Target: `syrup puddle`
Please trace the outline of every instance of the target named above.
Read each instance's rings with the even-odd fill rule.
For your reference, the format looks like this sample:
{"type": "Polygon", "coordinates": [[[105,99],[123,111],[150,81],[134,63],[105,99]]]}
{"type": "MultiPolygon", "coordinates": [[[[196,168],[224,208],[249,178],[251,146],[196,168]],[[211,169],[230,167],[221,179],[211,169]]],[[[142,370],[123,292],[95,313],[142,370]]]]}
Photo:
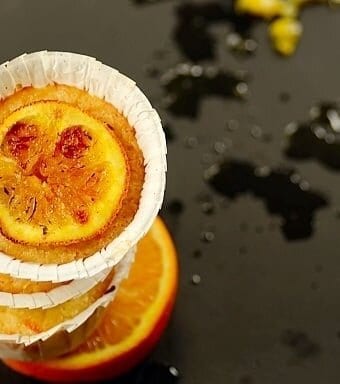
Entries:
{"type": "Polygon", "coordinates": [[[287,146],[285,152],[288,157],[299,160],[313,158],[330,168],[340,170],[340,106],[335,103],[330,103],[324,102],[312,107],[310,111],[310,116],[308,120],[302,123],[294,122],[289,123],[285,130],[287,138],[287,146]]]}
{"type": "Polygon", "coordinates": [[[242,100],[248,96],[248,86],[246,82],[246,76],[244,73],[230,72],[215,66],[203,66],[184,63],[176,66],[170,69],[163,74],[161,78],[161,84],[165,93],[162,103],[163,107],[176,116],[184,116],[192,118],[197,118],[199,111],[201,102],[205,97],[212,96],[217,96],[228,99],[232,98],[242,100]]]}
{"type": "Polygon", "coordinates": [[[308,238],[312,235],[314,216],[317,210],[324,208],[328,205],[328,201],[325,196],[318,192],[311,190],[308,182],[302,179],[300,175],[289,169],[282,168],[272,169],[268,167],[256,167],[251,163],[244,161],[230,159],[223,162],[215,164],[206,170],[205,174],[205,178],[208,183],[214,190],[230,199],[236,199],[239,195],[249,194],[263,201],[269,214],[280,216],[282,220],[281,225],[282,234],[289,240],[295,240],[308,238]]]}
{"type": "Polygon", "coordinates": [[[250,32],[255,20],[253,17],[236,15],[233,10],[232,2],[225,1],[215,1],[200,4],[192,3],[185,3],[177,7],[176,13],[177,23],[174,30],[173,37],[180,51],[185,57],[194,62],[205,60],[211,60],[216,58],[216,51],[217,39],[211,31],[211,27],[218,25],[227,25],[231,26],[232,30],[226,38],[226,46],[235,52],[252,53],[256,50],[257,45],[255,41],[250,38],[250,32]]]}

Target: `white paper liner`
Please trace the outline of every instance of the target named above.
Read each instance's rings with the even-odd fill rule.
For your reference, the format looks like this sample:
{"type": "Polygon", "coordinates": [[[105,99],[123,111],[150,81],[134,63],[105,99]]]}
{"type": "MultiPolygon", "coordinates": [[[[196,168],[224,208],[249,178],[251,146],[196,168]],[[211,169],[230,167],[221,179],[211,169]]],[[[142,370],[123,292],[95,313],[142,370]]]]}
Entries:
{"type": "Polygon", "coordinates": [[[19,261],[10,256],[0,252],[0,273],[9,274],[13,277],[30,279],[34,281],[47,281],[62,282],[93,276],[116,265],[128,251],[132,247],[147,233],[157,215],[163,200],[165,185],[166,163],[166,141],[159,116],[146,97],[133,81],[116,70],[103,64],[91,57],[74,53],[42,51],[23,55],[9,62],[0,65],[0,99],[7,97],[15,92],[17,86],[26,86],[43,87],[52,83],[70,85],[87,91],[91,94],[104,99],[113,105],[127,118],[130,125],[135,129],[137,142],[143,153],[145,168],[145,179],[138,209],[134,218],[121,234],[104,248],[85,259],[59,265],[55,264],[43,265],[19,261]]]}
{"type": "Polygon", "coordinates": [[[0,306],[4,306],[17,309],[22,308],[35,309],[40,308],[47,309],[62,304],[71,299],[76,298],[84,294],[90,290],[96,285],[106,279],[112,269],[110,268],[90,278],[74,280],[68,284],[54,288],[47,292],[37,292],[29,294],[14,294],[7,292],[0,292],[0,306]]]}
{"type": "Polygon", "coordinates": [[[21,352],[19,346],[23,348],[31,345],[34,343],[45,341],[60,331],[65,331],[70,334],[87,321],[96,310],[100,307],[106,307],[114,298],[122,281],[127,278],[132,264],[134,260],[136,251],[136,246],[126,254],[126,255],[116,267],[116,273],[108,289],[108,291],[114,286],[115,290],[106,294],[101,297],[84,311],[73,318],[57,325],[49,330],[32,336],[15,334],[11,335],[4,334],[0,334],[0,357],[8,358],[18,351],[19,357],[21,352]],[[10,347],[12,343],[14,347],[10,347]]]}

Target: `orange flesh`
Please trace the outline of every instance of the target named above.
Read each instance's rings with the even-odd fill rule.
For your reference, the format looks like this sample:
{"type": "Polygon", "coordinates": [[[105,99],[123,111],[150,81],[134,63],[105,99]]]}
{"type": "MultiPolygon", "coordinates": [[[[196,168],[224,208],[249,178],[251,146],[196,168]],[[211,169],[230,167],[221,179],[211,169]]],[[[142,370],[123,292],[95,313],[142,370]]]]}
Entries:
{"type": "Polygon", "coordinates": [[[177,290],[178,268],[175,248],[165,226],[160,219],[157,219],[151,230],[138,245],[136,259],[131,269],[128,279],[122,283],[115,299],[109,306],[100,325],[86,343],[70,355],[49,363],[52,366],[72,369],[99,364],[100,362],[117,357],[137,344],[151,332],[158,320],[173,301],[177,290]]]}
{"type": "MultiPolygon", "coordinates": [[[[144,162],[142,154],[137,144],[134,131],[123,116],[111,105],[74,87],[53,85],[41,89],[25,88],[0,103],[0,126],[21,108],[45,101],[55,101],[77,109],[80,114],[85,114],[102,125],[123,151],[128,172],[126,186],[115,206],[111,210],[109,218],[103,217],[109,209],[94,209],[92,205],[97,202],[106,207],[103,196],[112,183],[112,171],[108,172],[107,164],[96,161],[101,155],[95,152],[91,156],[91,132],[81,122],[77,125],[77,119],[63,129],[57,137],[49,138],[40,123],[40,118],[36,121],[28,116],[26,120],[15,122],[0,138],[1,144],[0,153],[6,158],[13,161],[1,162],[0,173],[5,178],[0,189],[0,206],[10,211],[11,221],[1,223],[4,217],[3,212],[0,217],[0,250],[23,261],[47,264],[52,263],[64,263],[89,256],[106,245],[121,233],[124,228],[131,222],[138,208],[139,200],[144,178],[144,162]],[[30,231],[33,225],[37,231],[35,238],[30,231]],[[24,225],[15,231],[15,223],[24,225]],[[76,230],[65,228],[71,223],[76,230]],[[90,224],[93,218],[97,225],[90,224]],[[65,231],[61,230],[64,225],[65,231]]],[[[56,121],[63,113],[63,108],[55,114],[56,121]]]]}
{"type": "Polygon", "coordinates": [[[140,324],[147,309],[153,304],[159,293],[162,275],[164,266],[162,258],[158,256],[161,251],[159,244],[149,235],[141,241],[138,247],[138,253],[136,257],[136,261],[132,268],[129,278],[123,283],[115,300],[109,307],[104,320],[89,340],[83,346],[79,348],[78,353],[88,353],[96,350],[103,349],[107,346],[120,343],[130,336],[138,325],[140,324]],[[140,268],[141,262],[148,266],[148,268],[140,268]]]}

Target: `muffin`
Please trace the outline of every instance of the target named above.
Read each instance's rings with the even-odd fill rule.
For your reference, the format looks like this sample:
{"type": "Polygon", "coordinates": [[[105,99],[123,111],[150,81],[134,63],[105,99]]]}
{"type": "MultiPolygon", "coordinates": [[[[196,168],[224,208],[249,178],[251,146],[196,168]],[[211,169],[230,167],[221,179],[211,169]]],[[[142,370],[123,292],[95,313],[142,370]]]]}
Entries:
{"type": "Polygon", "coordinates": [[[160,207],[164,191],[166,164],[165,159],[166,149],[164,136],[158,116],[142,93],[132,81],[117,71],[86,56],[54,52],[40,52],[23,56],[1,66],[0,71],[0,190],[0,272],[18,278],[29,278],[36,281],[52,281],[59,282],[91,276],[117,264],[130,248],[134,246],[150,227],[160,207]]]}
{"type": "Polygon", "coordinates": [[[89,57],[70,53],[50,52],[39,52],[21,56],[0,66],[0,357],[24,359],[38,359],[57,356],[76,348],[94,329],[104,309],[114,298],[117,287],[127,275],[133,259],[136,244],[150,228],[161,206],[165,187],[166,149],[164,134],[157,114],[134,82],[117,71],[89,57]]]}
{"type": "Polygon", "coordinates": [[[22,261],[45,264],[57,263],[62,264],[91,255],[117,237],[132,220],[137,210],[144,179],[144,165],[143,156],[137,144],[134,131],[123,116],[110,104],[77,88],[63,85],[52,85],[38,89],[29,87],[17,92],[0,103],[0,250],[22,261]]]}

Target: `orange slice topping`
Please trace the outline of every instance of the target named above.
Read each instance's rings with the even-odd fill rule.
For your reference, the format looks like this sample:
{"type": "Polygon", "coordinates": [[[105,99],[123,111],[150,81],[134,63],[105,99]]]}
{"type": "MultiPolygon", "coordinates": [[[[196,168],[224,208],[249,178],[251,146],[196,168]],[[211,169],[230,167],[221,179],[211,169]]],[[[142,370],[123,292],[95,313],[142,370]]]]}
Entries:
{"type": "Polygon", "coordinates": [[[128,185],[129,172],[124,152],[116,137],[108,127],[77,108],[65,103],[50,101],[42,101],[24,107],[10,114],[0,127],[0,224],[2,233],[7,237],[19,243],[43,244],[56,243],[66,244],[90,238],[103,231],[119,210],[128,185]]]}

